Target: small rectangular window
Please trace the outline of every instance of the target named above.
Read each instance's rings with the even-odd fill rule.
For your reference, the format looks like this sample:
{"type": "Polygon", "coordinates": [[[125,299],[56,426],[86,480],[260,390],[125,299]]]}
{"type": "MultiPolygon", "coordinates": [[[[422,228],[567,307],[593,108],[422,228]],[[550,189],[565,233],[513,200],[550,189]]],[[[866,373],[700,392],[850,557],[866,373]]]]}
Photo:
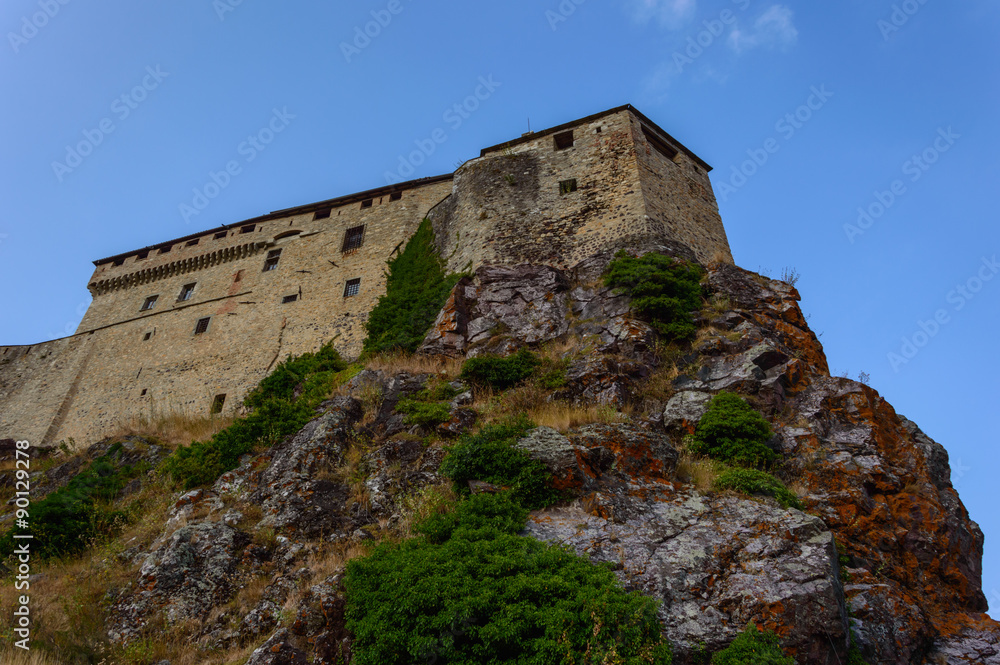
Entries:
{"type": "Polygon", "coordinates": [[[211,318],[207,317],[198,320],[193,334],[198,335],[203,334],[207,332],[209,328],[211,318]]]}
{"type": "Polygon", "coordinates": [[[246,234],[254,232],[257,226],[252,224],[241,227],[240,232],[242,234],[246,234]]]}
{"type": "Polygon", "coordinates": [[[169,246],[162,247],[158,250],[160,254],[164,254],[168,253],[172,250],[173,246],[169,244],[169,246]]]}
{"type": "Polygon", "coordinates": [[[142,307],[140,311],[148,311],[154,309],[158,298],[158,296],[151,296],[146,298],[142,307]]]}
{"type": "Polygon", "coordinates": [[[560,182],[559,186],[560,194],[565,195],[577,191],[577,179],[568,179],[560,182]]]}
{"type": "Polygon", "coordinates": [[[215,395],[210,411],[211,415],[215,415],[221,413],[224,407],[226,401],[227,395],[225,394],[215,395]]]}
{"type": "Polygon", "coordinates": [[[401,192],[390,193],[390,202],[395,201],[401,200],[403,193],[401,192]]]}
{"type": "Polygon", "coordinates": [[[288,304],[296,302],[298,299],[298,294],[294,294],[283,297],[282,304],[288,304]]]}
{"type": "Polygon", "coordinates": [[[220,231],[222,232],[218,232],[214,235],[214,239],[219,240],[219,239],[223,239],[227,237],[227,232],[225,231],[220,231]]]}
{"type": "Polygon", "coordinates": [[[279,262],[282,249],[276,249],[269,252],[266,259],[263,270],[265,272],[276,270],[279,262]]]}
{"type": "Polygon", "coordinates": [[[672,161],[676,161],[679,154],[678,150],[676,149],[652,131],[650,128],[643,126],[642,131],[648,143],[665,157],[672,161]]]}
{"type": "Polygon", "coordinates": [[[342,251],[343,253],[354,251],[358,249],[363,245],[365,226],[358,226],[346,230],[342,251]]]}
{"type": "Polygon", "coordinates": [[[191,240],[186,243],[186,247],[191,247],[199,245],[200,239],[194,239],[192,240],[191,240]]]}
{"type": "Polygon", "coordinates": [[[137,255],[136,260],[143,260],[147,259],[149,255],[149,251],[142,251],[144,252],[139,252],[137,255]]]}
{"type": "Polygon", "coordinates": [[[243,277],[244,271],[242,270],[238,270],[236,274],[234,276],[234,283],[236,283],[241,282],[243,277]]]}
{"type": "Polygon", "coordinates": [[[196,283],[192,283],[183,286],[181,291],[178,297],[178,302],[186,301],[190,300],[194,293],[196,285],[196,283]]]}
{"type": "Polygon", "coordinates": [[[361,206],[362,209],[368,208],[372,207],[374,203],[374,199],[369,199],[362,201],[361,206]]]}
{"type": "Polygon", "coordinates": [[[140,394],[140,396],[146,396],[148,392],[148,389],[143,389],[140,394]]]}
{"type": "Polygon", "coordinates": [[[573,147],[574,143],[574,133],[572,130],[555,135],[554,139],[555,145],[555,150],[564,150],[573,147]]]}
{"type": "Polygon", "coordinates": [[[152,336],[152,332],[148,332],[144,334],[143,341],[148,341],[150,340],[152,336]]]}
{"type": "Polygon", "coordinates": [[[330,218],[332,212],[332,208],[325,208],[315,212],[314,216],[314,220],[325,219],[330,218]]]}
{"type": "Polygon", "coordinates": [[[345,286],[344,297],[352,297],[358,295],[360,289],[361,279],[359,278],[347,281],[345,286]]]}
{"type": "Polygon", "coordinates": [[[602,133],[603,129],[602,126],[598,126],[596,129],[596,133],[598,134],[602,133]]]}

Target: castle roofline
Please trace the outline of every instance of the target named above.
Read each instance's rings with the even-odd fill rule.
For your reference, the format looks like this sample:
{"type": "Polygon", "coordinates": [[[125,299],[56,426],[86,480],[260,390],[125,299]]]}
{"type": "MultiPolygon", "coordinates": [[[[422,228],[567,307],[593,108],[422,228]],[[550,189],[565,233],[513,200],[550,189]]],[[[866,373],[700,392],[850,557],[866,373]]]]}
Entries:
{"type": "Polygon", "coordinates": [[[277,211],[264,215],[231,224],[225,225],[168,241],[118,254],[113,256],[93,261],[94,266],[98,266],[131,256],[144,251],[152,251],[241,226],[269,221],[298,214],[305,214],[328,208],[336,207],[387,195],[421,186],[443,182],[455,178],[453,173],[402,182],[335,198],[277,211]]]}
{"type": "Polygon", "coordinates": [[[655,130],[671,143],[694,160],[708,172],[712,172],[713,168],[689,149],[630,104],[626,104],[554,127],[528,134],[516,139],[482,149],[481,156],[507,148],[525,143],[542,137],[571,129],[580,125],[589,123],[604,117],[625,111],[631,112],[644,124],[655,130]]]}

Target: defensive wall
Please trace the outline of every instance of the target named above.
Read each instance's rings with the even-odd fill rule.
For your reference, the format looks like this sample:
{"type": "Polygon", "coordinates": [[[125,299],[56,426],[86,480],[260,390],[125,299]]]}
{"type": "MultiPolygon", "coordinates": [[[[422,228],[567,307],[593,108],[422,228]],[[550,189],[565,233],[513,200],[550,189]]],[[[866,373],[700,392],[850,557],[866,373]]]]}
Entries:
{"type": "Polygon", "coordinates": [[[628,105],[489,148],[451,174],[398,184],[274,213],[97,261],[88,287],[94,299],[74,336],[30,346],[0,347],[0,437],[50,444],[71,438],[80,443],[92,442],[135,420],[170,414],[236,413],[246,395],[282,358],[316,350],[330,339],[345,357],[357,357],[364,337],[364,321],[385,289],[385,266],[427,216],[433,222],[441,252],[451,270],[461,271],[487,263],[538,263],[568,267],[602,250],[639,246],[658,247],[689,259],[733,261],[708,176],[709,165],[628,105]]]}

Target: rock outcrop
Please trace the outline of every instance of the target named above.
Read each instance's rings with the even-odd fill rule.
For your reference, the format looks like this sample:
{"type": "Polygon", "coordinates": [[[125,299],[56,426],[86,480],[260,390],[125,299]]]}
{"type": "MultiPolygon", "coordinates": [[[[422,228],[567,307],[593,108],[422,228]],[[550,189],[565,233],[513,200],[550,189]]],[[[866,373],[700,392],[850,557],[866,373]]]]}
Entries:
{"type": "MultiPolygon", "coordinates": [[[[1000,626],[986,616],[981,583],[983,536],[952,487],[947,452],[866,385],[830,375],[822,347],[802,316],[794,287],[727,265],[711,267],[706,279],[712,305],[696,315],[700,332],[695,343],[668,361],[648,325],[631,313],[628,299],[605,288],[595,279],[603,266],[588,263],[568,272],[541,266],[485,267],[459,282],[421,349],[424,354],[455,357],[510,353],[560,340],[566,343],[564,385],[548,392],[547,399],[575,405],[607,405],[618,420],[563,429],[536,427],[515,445],[546,466],[567,500],[552,508],[532,513],[523,533],[611,564],[623,585],[661,601],[660,618],[679,665],[703,663],[705,655],[720,650],[750,623],[775,632],[796,663],[846,664],[852,643],[870,664],[1000,665],[1000,626]],[[800,499],[804,510],[783,508],[771,498],[696,488],[685,443],[714,396],[722,391],[737,392],[766,417],[775,433],[768,445],[784,458],[776,473],[800,499]]],[[[315,575],[302,564],[330,543],[360,543],[397,523],[412,498],[439,481],[445,442],[474,426],[478,414],[468,385],[455,381],[449,386],[448,423],[426,427],[411,424],[396,407],[441,382],[431,374],[365,370],[353,377],[304,429],[220,478],[213,486],[179,496],[161,534],[149,549],[129,555],[139,568],[133,586],[114,598],[109,635],[125,642],[160,620],[204,622],[197,640],[207,648],[260,644],[247,662],[256,665],[347,663],[351,650],[339,569],[315,575]],[[271,579],[249,608],[226,606],[253,576],[271,579]],[[259,509],[260,517],[248,527],[244,512],[259,509]],[[352,476],[333,473],[349,464],[352,476]]],[[[472,482],[476,491],[498,491],[486,483],[472,482]]]]}

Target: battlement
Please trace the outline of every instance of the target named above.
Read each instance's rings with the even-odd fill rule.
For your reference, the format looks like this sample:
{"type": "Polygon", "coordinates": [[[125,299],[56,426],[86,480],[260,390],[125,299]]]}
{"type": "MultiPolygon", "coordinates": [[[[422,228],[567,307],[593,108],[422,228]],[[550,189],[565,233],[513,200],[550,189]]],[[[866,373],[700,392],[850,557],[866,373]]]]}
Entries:
{"type": "Polygon", "coordinates": [[[452,174],[391,185],[280,211],[99,260],[87,286],[94,299],[74,336],[29,347],[0,347],[0,437],[51,443],[64,439],[94,440],[135,419],[177,413],[239,412],[244,396],[285,357],[315,350],[331,339],[345,358],[360,354],[366,318],[385,289],[385,263],[402,249],[425,217],[432,221],[441,253],[451,271],[467,270],[489,263],[539,263],[568,268],[600,252],[626,248],[638,251],[657,250],[700,261],[733,261],[708,176],[710,166],[631,106],[623,106],[487,148],[452,174]]]}

